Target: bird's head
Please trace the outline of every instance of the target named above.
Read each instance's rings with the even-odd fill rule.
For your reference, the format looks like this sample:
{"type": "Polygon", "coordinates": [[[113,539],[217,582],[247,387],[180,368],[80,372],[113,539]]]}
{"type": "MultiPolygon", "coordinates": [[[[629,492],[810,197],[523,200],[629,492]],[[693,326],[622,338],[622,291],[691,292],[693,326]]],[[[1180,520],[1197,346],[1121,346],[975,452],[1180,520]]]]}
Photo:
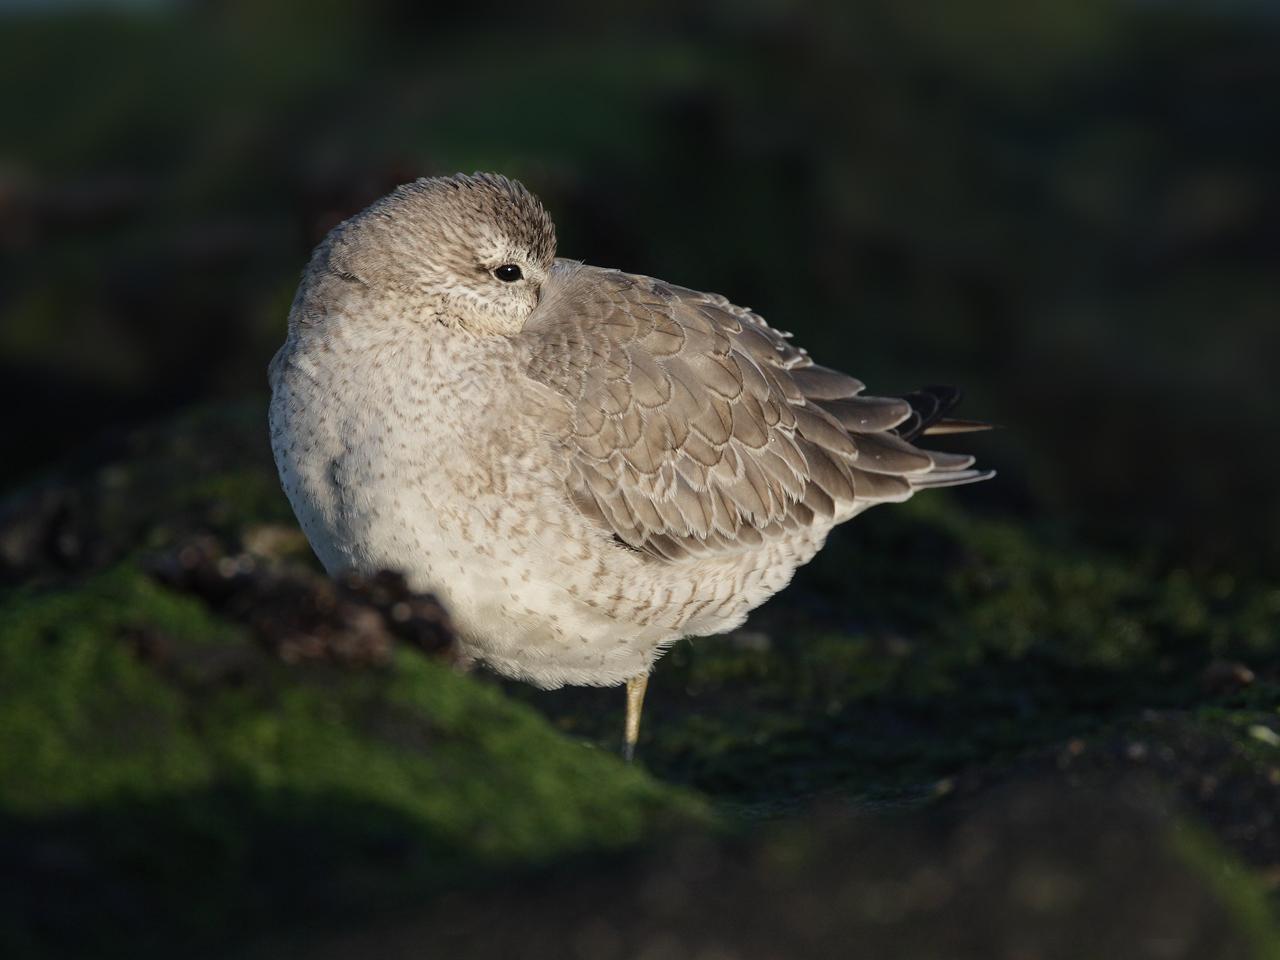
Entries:
{"type": "Polygon", "coordinates": [[[316,251],[294,306],[294,319],[307,322],[352,297],[384,301],[383,315],[422,321],[438,321],[483,336],[517,333],[534,307],[555,255],[555,227],[539,201],[521,183],[491,173],[416,180],[399,188],[334,229],[316,251]]]}

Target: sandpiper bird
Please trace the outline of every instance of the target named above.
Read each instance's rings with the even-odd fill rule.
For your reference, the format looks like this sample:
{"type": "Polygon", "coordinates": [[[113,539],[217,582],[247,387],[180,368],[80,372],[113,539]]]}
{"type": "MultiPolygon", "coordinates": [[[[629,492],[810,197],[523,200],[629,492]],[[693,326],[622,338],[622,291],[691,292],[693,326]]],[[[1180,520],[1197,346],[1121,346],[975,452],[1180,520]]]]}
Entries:
{"type": "Polygon", "coordinates": [[[628,685],[624,755],[633,755],[648,672],[666,647],[678,638],[727,632],[778,590],[820,549],[830,529],[878,503],[904,501],[919,490],[985,480],[969,456],[923,451],[911,442],[923,434],[979,429],[980,424],[946,418],[956,392],[933,388],[901,399],[866,396],[861,382],[816,363],[755,313],[720,296],[556,257],[554,225],[539,201],[519,183],[491,173],[420,180],[402,187],[333,229],[313,254],[291,308],[287,339],[270,364],[272,445],[284,488],[315,552],[329,572],[399,570],[414,588],[436,593],[452,614],[461,655],[539,687],[628,685]]]}

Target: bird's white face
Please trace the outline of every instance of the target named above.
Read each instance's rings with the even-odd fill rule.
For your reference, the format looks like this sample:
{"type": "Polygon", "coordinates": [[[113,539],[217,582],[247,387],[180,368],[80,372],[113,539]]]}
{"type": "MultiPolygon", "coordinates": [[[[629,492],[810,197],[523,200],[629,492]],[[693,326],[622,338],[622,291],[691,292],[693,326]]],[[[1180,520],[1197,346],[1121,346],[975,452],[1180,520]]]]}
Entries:
{"type": "Polygon", "coordinates": [[[547,270],[530,250],[486,224],[476,224],[483,229],[468,232],[473,236],[456,236],[441,240],[437,256],[426,261],[416,292],[448,322],[455,322],[466,330],[483,335],[508,335],[518,332],[538,302],[540,289],[547,276],[547,270]]]}
{"type": "Polygon", "coordinates": [[[535,307],[554,258],[554,227],[538,201],[519,184],[491,175],[419,181],[406,186],[335,229],[317,251],[304,281],[303,312],[308,315],[357,286],[361,296],[390,296],[396,301],[395,314],[419,322],[436,321],[481,336],[514,335],[535,307]]]}

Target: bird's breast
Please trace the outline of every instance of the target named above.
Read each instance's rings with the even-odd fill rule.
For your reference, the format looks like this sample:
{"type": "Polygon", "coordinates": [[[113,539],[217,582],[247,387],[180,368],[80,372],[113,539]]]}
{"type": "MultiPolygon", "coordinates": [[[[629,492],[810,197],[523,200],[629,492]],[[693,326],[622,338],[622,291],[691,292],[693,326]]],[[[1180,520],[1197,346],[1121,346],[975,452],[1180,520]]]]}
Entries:
{"type": "Polygon", "coordinates": [[[469,531],[480,516],[475,507],[487,497],[502,496],[510,472],[503,467],[514,451],[505,448],[504,421],[498,414],[511,381],[508,356],[501,349],[464,336],[413,336],[414,330],[381,337],[336,326],[326,337],[292,342],[273,363],[272,443],[286,493],[322,561],[330,568],[365,567],[375,563],[403,568],[415,540],[423,541],[432,526],[469,531]]]}

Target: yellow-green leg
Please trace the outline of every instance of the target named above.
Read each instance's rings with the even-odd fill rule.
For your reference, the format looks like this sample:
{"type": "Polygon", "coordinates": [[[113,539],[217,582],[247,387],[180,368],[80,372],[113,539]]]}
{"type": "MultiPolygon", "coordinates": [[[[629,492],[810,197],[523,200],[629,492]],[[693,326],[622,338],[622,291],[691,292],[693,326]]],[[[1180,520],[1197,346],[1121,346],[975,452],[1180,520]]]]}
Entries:
{"type": "Polygon", "coordinates": [[[641,713],[649,675],[645,673],[628,680],[626,690],[627,704],[623,751],[624,760],[629,763],[633,760],[640,727],[641,713]]]}

